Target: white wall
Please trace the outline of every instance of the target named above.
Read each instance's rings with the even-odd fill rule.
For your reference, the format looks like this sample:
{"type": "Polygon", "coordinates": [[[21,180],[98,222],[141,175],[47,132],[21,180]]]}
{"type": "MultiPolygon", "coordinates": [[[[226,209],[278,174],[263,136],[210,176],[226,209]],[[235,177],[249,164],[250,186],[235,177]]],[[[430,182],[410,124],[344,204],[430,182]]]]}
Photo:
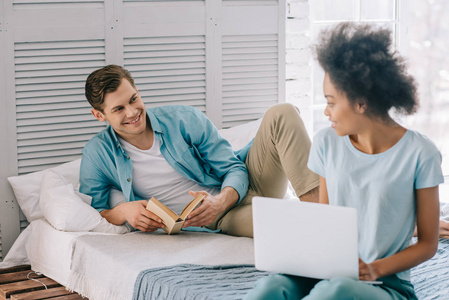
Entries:
{"type": "Polygon", "coordinates": [[[310,48],[311,42],[310,31],[309,4],[309,0],[287,0],[286,5],[286,96],[287,102],[292,103],[300,108],[302,118],[305,124],[310,136],[312,136],[313,121],[312,118],[312,102],[311,98],[312,84],[311,63],[312,57],[310,48]]]}

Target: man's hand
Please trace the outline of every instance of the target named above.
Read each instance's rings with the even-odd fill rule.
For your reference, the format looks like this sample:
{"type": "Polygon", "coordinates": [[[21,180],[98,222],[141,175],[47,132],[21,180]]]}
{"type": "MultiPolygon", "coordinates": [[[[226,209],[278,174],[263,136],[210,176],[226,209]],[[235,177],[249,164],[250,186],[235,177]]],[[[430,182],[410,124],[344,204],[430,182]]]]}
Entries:
{"type": "Polygon", "coordinates": [[[200,227],[209,224],[215,220],[219,215],[230,207],[237,202],[239,196],[237,192],[233,188],[229,187],[225,187],[219,195],[213,196],[203,191],[198,192],[194,191],[189,191],[189,194],[194,197],[199,196],[197,195],[202,194],[206,196],[200,205],[190,213],[183,225],[183,227],[187,227],[192,226],[200,227]]]}
{"type": "Polygon", "coordinates": [[[105,210],[100,213],[105,218],[111,223],[116,225],[120,225],[126,222],[127,220],[130,225],[139,230],[146,232],[151,232],[164,227],[161,219],[157,215],[145,209],[148,201],[144,200],[136,201],[123,203],[109,210],[105,210]]]}
{"type": "Polygon", "coordinates": [[[439,227],[439,238],[449,238],[449,222],[444,220],[440,220],[439,227]]]}
{"type": "Polygon", "coordinates": [[[377,272],[373,266],[374,265],[368,264],[367,264],[362,260],[359,257],[359,280],[368,281],[374,281],[378,279],[379,277],[377,272]]]}

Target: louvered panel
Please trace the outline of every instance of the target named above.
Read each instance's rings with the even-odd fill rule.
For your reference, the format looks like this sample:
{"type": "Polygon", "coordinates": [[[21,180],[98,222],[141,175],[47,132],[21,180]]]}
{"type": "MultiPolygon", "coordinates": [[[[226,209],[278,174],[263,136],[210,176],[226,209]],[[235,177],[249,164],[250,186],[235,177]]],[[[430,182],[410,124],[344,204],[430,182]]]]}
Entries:
{"type": "Polygon", "coordinates": [[[68,120],[65,122],[45,124],[25,126],[18,127],[17,133],[19,134],[36,132],[47,131],[51,131],[56,132],[61,130],[74,129],[86,127],[93,128],[105,128],[96,119],[92,120],[81,122],[77,120],[71,122],[68,120]]]}
{"type": "Polygon", "coordinates": [[[79,155],[83,149],[83,145],[82,147],[72,148],[72,147],[68,149],[58,149],[57,151],[53,150],[41,151],[35,151],[27,153],[24,153],[19,155],[22,161],[23,165],[29,165],[33,166],[34,164],[35,163],[30,160],[40,160],[46,158],[51,158],[49,159],[59,156],[64,156],[79,155]]]}
{"type": "Polygon", "coordinates": [[[205,46],[205,36],[169,36],[171,37],[125,38],[124,45],[124,62],[125,66],[133,75],[137,87],[144,101],[148,107],[167,105],[181,104],[194,106],[205,112],[206,91],[205,46]]]}
{"type": "Polygon", "coordinates": [[[81,151],[79,154],[70,156],[56,156],[48,158],[45,158],[45,160],[41,159],[27,160],[23,160],[19,162],[19,175],[25,174],[27,173],[39,171],[49,168],[54,167],[63,163],[77,159],[81,157],[81,151]]]}
{"type": "Polygon", "coordinates": [[[262,105],[262,107],[268,105],[268,106],[272,105],[272,100],[265,101],[259,100],[260,101],[248,102],[246,101],[237,103],[233,103],[223,104],[223,108],[226,112],[227,116],[235,113],[235,111],[240,111],[245,113],[242,114],[246,114],[245,110],[246,111],[253,110],[253,109],[258,110],[262,105]]]}
{"type": "MultiPolygon", "coordinates": [[[[226,60],[222,62],[224,68],[225,67],[236,67],[249,66],[247,67],[254,66],[277,66],[277,59],[268,59],[262,60],[264,59],[255,60],[249,59],[247,60],[226,60]]],[[[229,72],[231,69],[227,71],[229,72]]]]}
{"type": "Polygon", "coordinates": [[[32,0],[13,0],[13,4],[38,4],[38,5],[54,3],[81,3],[79,4],[86,3],[92,3],[96,2],[101,3],[104,1],[100,0],[38,0],[40,1],[32,0]]]}
{"type": "Polygon", "coordinates": [[[35,145],[31,147],[27,147],[25,146],[20,148],[18,152],[19,156],[21,154],[36,153],[40,152],[57,151],[66,149],[79,148],[83,148],[85,144],[85,141],[75,141],[71,142],[55,144],[47,144],[35,145]]]}
{"type": "MultiPolygon", "coordinates": [[[[76,142],[81,141],[85,143],[87,141],[96,134],[80,134],[71,136],[55,137],[49,137],[45,139],[46,146],[47,145],[53,146],[53,144],[59,145],[59,144],[63,145],[65,143],[76,142]]],[[[43,142],[41,139],[30,139],[26,140],[18,140],[17,143],[19,148],[22,147],[30,147],[31,151],[33,150],[35,146],[41,146],[43,142]]],[[[20,149],[19,152],[21,151],[20,149]]]]}
{"type": "MultiPolygon", "coordinates": [[[[38,121],[40,125],[53,124],[58,124],[58,127],[59,126],[65,123],[73,123],[80,122],[93,121],[97,122],[92,115],[88,115],[82,114],[84,115],[79,115],[59,116],[55,116],[51,118],[40,118],[38,121]]],[[[31,127],[36,126],[36,119],[23,119],[17,122],[18,128],[23,127],[29,126],[31,127]]],[[[89,124],[85,124],[86,127],[89,124]]],[[[94,123],[97,124],[101,124],[99,123],[94,123]]]]}
{"type": "Polygon", "coordinates": [[[60,95],[56,97],[51,97],[39,98],[37,101],[37,98],[26,98],[17,100],[16,102],[18,106],[32,105],[38,101],[43,104],[58,104],[63,103],[67,104],[69,103],[73,103],[73,105],[78,105],[75,103],[83,103],[87,100],[86,99],[83,93],[78,95],[67,95],[69,96],[60,95]]]}
{"type": "Polygon", "coordinates": [[[18,164],[19,174],[37,171],[55,165],[79,158],[83,147],[90,138],[106,126],[102,123],[96,121],[90,113],[90,106],[84,96],[84,87],[87,76],[96,69],[105,65],[105,45],[103,40],[80,40],[75,41],[20,43],[14,43],[14,56],[16,83],[16,110],[18,154],[18,164]]]}
{"type": "Polygon", "coordinates": [[[163,0],[123,0],[124,5],[129,6],[137,6],[141,7],[146,5],[150,6],[159,4],[159,3],[163,5],[179,5],[183,3],[187,4],[192,3],[203,3],[206,1],[204,0],[169,0],[171,1],[163,0]]]}
{"type": "Polygon", "coordinates": [[[235,103],[247,103],[249,104],[255,102],[255,103],[268,102],[272,103],[278,100],[278,96],[277,94],[273,92],[272,94],[267,94],[252,96],[240,96],[242,97],[237,96],[233,97],[228,97],[228,101],[223,105],[226,106],[230,106],[234,104],[235,103]]]}
{"type": "Polygon", "coordinates": [[[223,5],[252,5],[256,6],[265,5],[277,5],[279,1],[275,0],[221,0],[223,1],[223,5]]]}
{"type": "Polygon", "coordinates": [[[18,120],[34,118],[46,118],[54,116],[62,116],[81,115],[85,115],[89,113],[90,113],[90,111],[86,109],[81,108],[75,108],[67,110],[45,110],[43,111],[38,109],[34,110],[29,110],[33,108],[34,107],[30,105],[31,107],[26,106],[18,107],[18,109],[17,116],[18,120]]]}
{"type": "Polygon", "coordinates": [[[76,62],[71,62],[49,63],[41,64],[19,65],[15,65],[15,72],[22,71],[26,72],[41,71],[45,71],[49,69],[60,70],[70,69],[75,68],[86,68],[95,70],[104,66],[104,62],[102,63],[97,62],[93,61],[80,61],[76,62]]]}
{"type": "MultiPolygon", "coordinates": [[[[223,76],[225,77],[229,73],[233,74],[236,72],[243,74],[250,74],[256,72],[259,74],[262,72],[278,72],[278,67],[272,63],[268,64],[262,64],[258,65],[253,62],[251,63],[253,64],[248,64],[245,61],[246,65],[240,65],[232,64],[233,68],[226,71],[223,71],[223,76]]],[[[228,66],[231,66],[230,62],[228,62],[224,63],[228,66]]]]}
{"type": "MultiPolygon", "coordinates": [[[[78,68],[73,66],[69,69],[60,68],[58,69],[45,69],[29,70],[25,70],[25,72],[17,72],[20,70],[16,69],[16,79],[20,80],[25,79],[35,78],[36,81],[40,78],[44,78],[48,77],[53,78],[59,76],[64,80],[67,76],[76,75],[82,75],[80,76],[88,75],[88,69],[82,67],[78,68]]],[[[96,62],[92,62],[89,68],[103,67],[102,65],[96,62]]]]}
{"type": "Polygon", "coordinates": [[[30,139],[42,139],[42,143],[44,143],[44,139],[51,138],[68,136],[69,135],[81,135],[92,134],[100,131],[103,127],[100,122],[98,127],[74,128],[73,126],[69,129],[65,129],[57,130],[57,129],[49,131],[42,131],[32,132],[18,133],[17,137],[17,141],[25,140],[30,139]]]}
{"type": "Polygon", "coordinates": [[[42,0],[38,1],[26,0],[13,0],[13,10],[24,10],[39,9],[46,8],[44,9],[81,8],[99,8],[103,7],[103,0],[75,0],[77,1],[71,0],[42,0]]]}
{"type": "MultiPolygon", "coordinates": [[[[27,85],[36,84],[40,85],[45,84],[49,84],[48,80],[49,80],[48,76],[36,77],[28,77],[29,75],[28,73],[27,76],[23,78],[16,78],[16,86],[27,85]]],[[[77,75],[69,76],[71,75],[68,75],[64,76],[60,77],[62,78],[58,78],[58,83],[69,83],[82,81],[86,79],[86,75],[77,75]]]]}
{"type": "Polygon", "coordinates": [[[147,65],[133,64],[135,65],[128,65],[127,68],[129,71],[132,67],[133,72],[140,71],[166,71],[175,72],[179,70],[181,72],[195,72],[196,75],[201,69],[205,70],[205,62],[203,61],[201,62],[185,62],[181,64],[164,64],[160,63],[147,65]]]}
{"type": "Polygon", "coordinates": [[[85,109],[90,110],[90,106],[86,100],[85,100],[81,102],[68,102],[56,103],[44,104],[32,105],[34,104],[24,105],[18,106],[17,112],[41,111],[55,111],[62,110],[62,114],[65,110],[69,109],[82,108],[81,112],[84,114],[87,110],[85,109]]]}
{"type": "Polygon", "coordinates": [[[222,65],[223,65],[222,84],[222,95],[223,99],[222,108],[222,123],[224,128],[230,127],[260,118],[268,107],[278,102],[279,89],[278,58],[278,50],[277,35],[245,35],[223,36],[222,65]]]}
{"type": "Polygon", "coordinates": [[[228,98],[244,97],[257,96],[261,96],[269,94],[273,95],[277,95],[277,89],[265,90],[249,89],[249,90],[229,91],[225,91],[223,94],[223,98],[229,99],[228,98]]]}
{"type": "Polygon", "coordinates": [[[245,71],[224,73],[222,76],[223,81],[224,80],[231,79],[236,80],[248,78],[261,78],[272,77],[277,76],[277,70],[274,70],[270,71],[261,71],[254,73],[256,72],[250,71],[245,71]]]}

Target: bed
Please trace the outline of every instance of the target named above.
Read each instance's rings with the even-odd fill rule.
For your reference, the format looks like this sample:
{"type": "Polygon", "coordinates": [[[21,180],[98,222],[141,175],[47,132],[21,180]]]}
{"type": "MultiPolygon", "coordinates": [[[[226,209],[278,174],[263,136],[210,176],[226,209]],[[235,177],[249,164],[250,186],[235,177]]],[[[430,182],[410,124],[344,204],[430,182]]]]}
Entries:
{"type": "MultiPolygon", "coordinates": [[[[53,279],[70,289],[91,299],[242,299],[257,280],[270,274],[254,268],[253,239],[211,233],[182,231],[179,235],[169,236],[162,231],[152,233],[132,232],[128,226],[115,226],[108,223],[89,205],[90,199],[77,192],[79,165],[79,159],[48,170],[15,177],[10,179],[17,199],[30,224],[21,234],[12,247],[0,268],[30,263],[33,270],[53,279]]],[[[420,299],[449,299],[449,241],[441,239],[439,243],[439,250],[433,259],[413,269],[412,280],[420,299]]],[[[259,125],[257,121],[220,131],[222,135],[229,140],[235,149],[245,145],[255,134],[259,125]]],[[[122,200],[120,193],[113,192],[110,201],[116,203],[122,200]]],[[[295,199],[290,189],[286,201],[295,199]]]]}

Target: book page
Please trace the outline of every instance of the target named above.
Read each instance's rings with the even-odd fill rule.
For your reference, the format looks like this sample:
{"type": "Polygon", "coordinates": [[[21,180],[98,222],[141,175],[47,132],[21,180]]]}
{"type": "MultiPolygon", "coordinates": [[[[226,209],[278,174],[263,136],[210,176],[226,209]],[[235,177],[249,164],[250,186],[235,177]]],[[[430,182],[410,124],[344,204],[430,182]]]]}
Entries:
{"type": "Polygon", "coordinates": [[[190,213],[205,197],[206,196],[201,194],[192,200],[183,210],[180,215],[181,220],[185,220],[186,218],[190,213]]]}
{"type": "MultiPolygon", "coordinates": [[[[159,209],[163,211],[163,213],[172,219],[176,221],[179,217],[175,212],[166,206],[158,200],[156,198],[152,197],[149,201],[148,204],[151,202],[155,204],[159,209]]],[[[155,212],[151,210],[149,210],[156,214],[160,217],[162,218],[164,217],[155,212]]],[[[148,210],[148,205],[147,208],[148,210]]]]}

